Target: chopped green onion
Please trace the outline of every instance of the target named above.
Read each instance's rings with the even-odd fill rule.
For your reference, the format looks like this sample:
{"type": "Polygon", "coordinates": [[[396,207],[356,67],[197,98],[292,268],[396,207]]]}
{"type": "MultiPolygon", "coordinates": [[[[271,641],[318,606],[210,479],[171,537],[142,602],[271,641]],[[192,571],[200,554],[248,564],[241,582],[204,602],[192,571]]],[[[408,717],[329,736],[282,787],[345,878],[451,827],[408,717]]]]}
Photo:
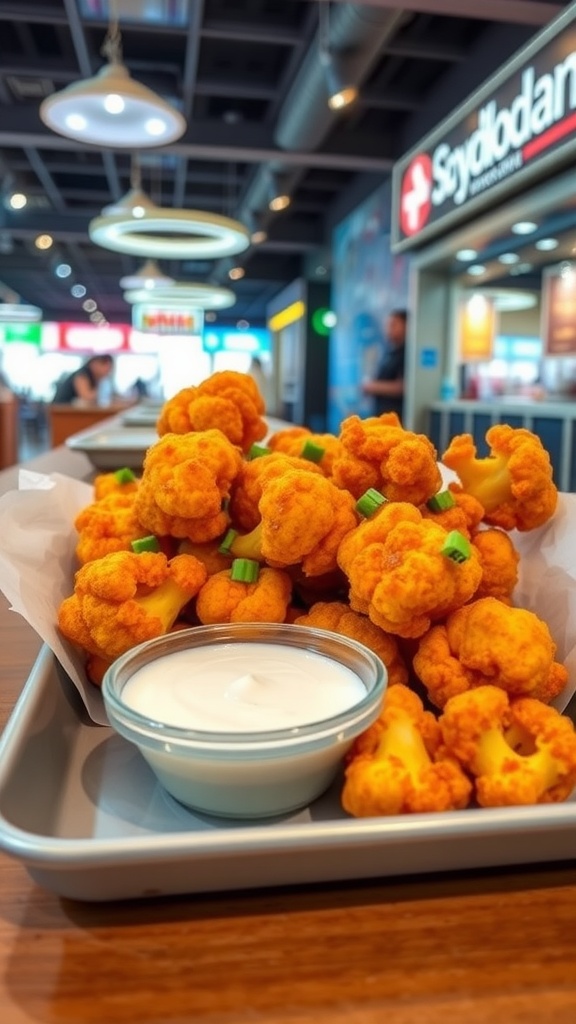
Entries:
{"type": "Polygon", "coordinates": [[[140,553],[149,551],[156,552],[160,550],[160,545],[157,537],[153,535],[150,535],[145,537],[136,539],[131,542],[132,550],[136,553],[140,553]]]}
{"type": "Polygon", "coordinates": [[[137,479],[134,473],[129,467],[124,467],[117,470],[114,474],[116,481],[120,484],[124,484],[132,482],[137,479]]]}
{"type": "Polygon", "coordinates": [[[356,510],[362,515],[367,518],[373,515],[388,499],[380,492],[373,488],[369,488],[356,502],[356,510]]]}
{"type": "Polygon", "coordinates": [[[449,489],[438,493],[429,499],[426,503],[428,509],[433,512],[438,513],[442,512],[456,505],[455,499],[449,489]]]}
{"type": "Polygon", "coordinates": [[[250,448],[247,455],[248,460],[252,460],[258,458],[271,454],[272,450],[268,447],[260,445],[253,443],[250,448]]]}
{"type": "Polygon", "coordinates": [[[316,463],[320,462],[325,453],[325,448],[311,441],[307,440],[304,444],[301,451],[301,457],[308,460],[316,463]]]}
{"type": "Polygon", "coordinates": [[[227,532],[225,536],[218,549],[218,552],[225,555],[230,555],[231,551],[230,550],[232,545],[234,541],[237,536],[237,531],[231,528],[227,532]]]}
{"type": "Polygon", "coordinates": [[[471,546],[469,541],[463,534],[456,530],[449,533],[441,550],[442,554],[456,562],[461,563],[469,559],[471,554],[471,546]]]}
{"type": "Polygon", "coordinates": [[[232,563],[230,573],[231,580],[236,582],[253,583],[257,581],[259,576],[260,566],[258,562],[252,559],[240,558],[236,558],[232,563]]]}

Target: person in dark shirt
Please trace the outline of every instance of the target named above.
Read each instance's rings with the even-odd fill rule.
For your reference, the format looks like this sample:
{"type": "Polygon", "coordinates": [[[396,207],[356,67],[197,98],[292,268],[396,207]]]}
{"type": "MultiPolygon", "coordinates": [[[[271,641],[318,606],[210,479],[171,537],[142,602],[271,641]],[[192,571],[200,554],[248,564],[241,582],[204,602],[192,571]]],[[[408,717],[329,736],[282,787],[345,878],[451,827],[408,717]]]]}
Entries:
{"type": "Polygon", "coordinates": [[[372,380],[365,381],[362,387],[363,393],[374,397],[376,415],[380,415],[386,412],[395,412],[402,420],[403,410],[405,355],[405,349],[407,325],[407,314],[405,310],[396,309],[389,314],[386,324],[386,330],[387,350],[372,380]]]}
{"type": "Polygon", "coordinates": [[[52,400],[53,404],[71,404],[78,401],[92,403],[97,400],[99,383],[111,374],[113,369],[113,357],[108,354],[100,354],[91,357],[78,369],[58,382],[54,396],[52,400]]]}

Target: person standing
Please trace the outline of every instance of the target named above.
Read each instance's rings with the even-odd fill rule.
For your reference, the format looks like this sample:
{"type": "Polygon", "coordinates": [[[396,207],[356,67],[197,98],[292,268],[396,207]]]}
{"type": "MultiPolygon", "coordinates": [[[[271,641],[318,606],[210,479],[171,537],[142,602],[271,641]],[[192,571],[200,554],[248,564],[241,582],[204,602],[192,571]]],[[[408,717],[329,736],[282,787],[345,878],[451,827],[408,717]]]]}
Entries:
{"type": "Polygon", "coordinates": [[[407,325],[407,312],[402,309],[395,309],[388,315],[386,323],[386,334],[387,350],[380,363],[373,379],[364,382],[362,386],[363,394],[371,396],[375,399],[375,410],[377,416],[387,412],[395,412],[402,421],[403,411],[405,361],[405,352],[407,325]]]}
{"type": "Polygon", "coordinates": [[[100,383],[111,375],[114,365],[112,356],[108,354],[99,354],[91,357],[79,368],[62,379],[57,383],[55,393],[52,400],[52,404],[72,404],[77,401],[92,404],[97,403],[100,383]]]}

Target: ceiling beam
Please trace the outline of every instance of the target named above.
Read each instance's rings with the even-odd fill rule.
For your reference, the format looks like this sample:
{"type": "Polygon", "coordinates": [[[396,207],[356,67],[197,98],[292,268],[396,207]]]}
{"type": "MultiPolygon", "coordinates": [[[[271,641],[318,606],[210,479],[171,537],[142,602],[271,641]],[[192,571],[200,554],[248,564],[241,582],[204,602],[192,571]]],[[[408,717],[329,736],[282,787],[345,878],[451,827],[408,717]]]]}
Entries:
{"type": "MultiPolygon", "coordinates": [[[[537,0],[482,0],[478,3],[467,3],[460,0],[402,0],[401,6],[404,11],[465,18],[538,26],[544,26],[564,10],[565,5],[560,3],[548,3],[537,0]]],[[[398,0],[362,0],[368,6],[397,10],[399,6],[398,0]]],[[[334,0],[339,3],[347,0],[334,0]]]]}
{"type": "Polygon", "coordinates": [[[88,77],[92,77],[92,65],[76,0],[63,0],[67,19],[80,71],[83,76],[88,77]]]}
{"type": "Polygon", "coordinates": [[[253,25],[238,22],[212,21],[208,18],[202,28],[201,34],[203,38],[221,40],[288,46],[298,46],[301,40],[300,32],[284,27],[253,25]]]}
{"type": "Polygon", "coordinates": [[[34,147],[26,147],[23,149],[33,171],[40,182],[46,194],[53,206],[55,210],[64,211],[66,206],[61,193],[38,152],[34,147]]]}

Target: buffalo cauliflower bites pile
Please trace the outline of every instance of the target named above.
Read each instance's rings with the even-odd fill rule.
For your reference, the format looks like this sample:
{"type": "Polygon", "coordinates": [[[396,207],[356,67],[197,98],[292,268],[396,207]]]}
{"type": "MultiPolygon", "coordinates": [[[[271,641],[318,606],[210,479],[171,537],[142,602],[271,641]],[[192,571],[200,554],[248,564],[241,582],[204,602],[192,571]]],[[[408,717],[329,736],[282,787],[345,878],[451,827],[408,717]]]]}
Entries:
{"type": "Polygon", "coordinates": [[[527,430],[497,424],[486,432],[489,456],[479,459],[471,435],[454,437],[441,458],[428,438],[404,429],[396,415],[344,419],[338,434],[316,433],[298,424],[268,436],[263,399],[250,376],[226,370],[178,393],[164,404],[157,423],[158,441],[148,449],[139,477],[127,469],[95,477],[93,499],[75,518],[77,570],[71,591],[58,610],[60,633],[84,652],[88,678],[98,686],[111,662],[135,644],[183,627],[243,621],[289,623],[330,630],[363,643],[379,656],[387,668],[388,684],[379,719],[355,741],[346,758],[342,805],[351,816],[375,816],[542,803],[567,799],[576,784],[576,734],[571,720],[550,705],[566,686],[568,676],[547,623],[514,601],[520,562],[512,531],[536,530],[554,515],[558,498],[548,455],[538,438],[527,430]],[[442,462],[457,479],[443,485],[442,462]]]}

